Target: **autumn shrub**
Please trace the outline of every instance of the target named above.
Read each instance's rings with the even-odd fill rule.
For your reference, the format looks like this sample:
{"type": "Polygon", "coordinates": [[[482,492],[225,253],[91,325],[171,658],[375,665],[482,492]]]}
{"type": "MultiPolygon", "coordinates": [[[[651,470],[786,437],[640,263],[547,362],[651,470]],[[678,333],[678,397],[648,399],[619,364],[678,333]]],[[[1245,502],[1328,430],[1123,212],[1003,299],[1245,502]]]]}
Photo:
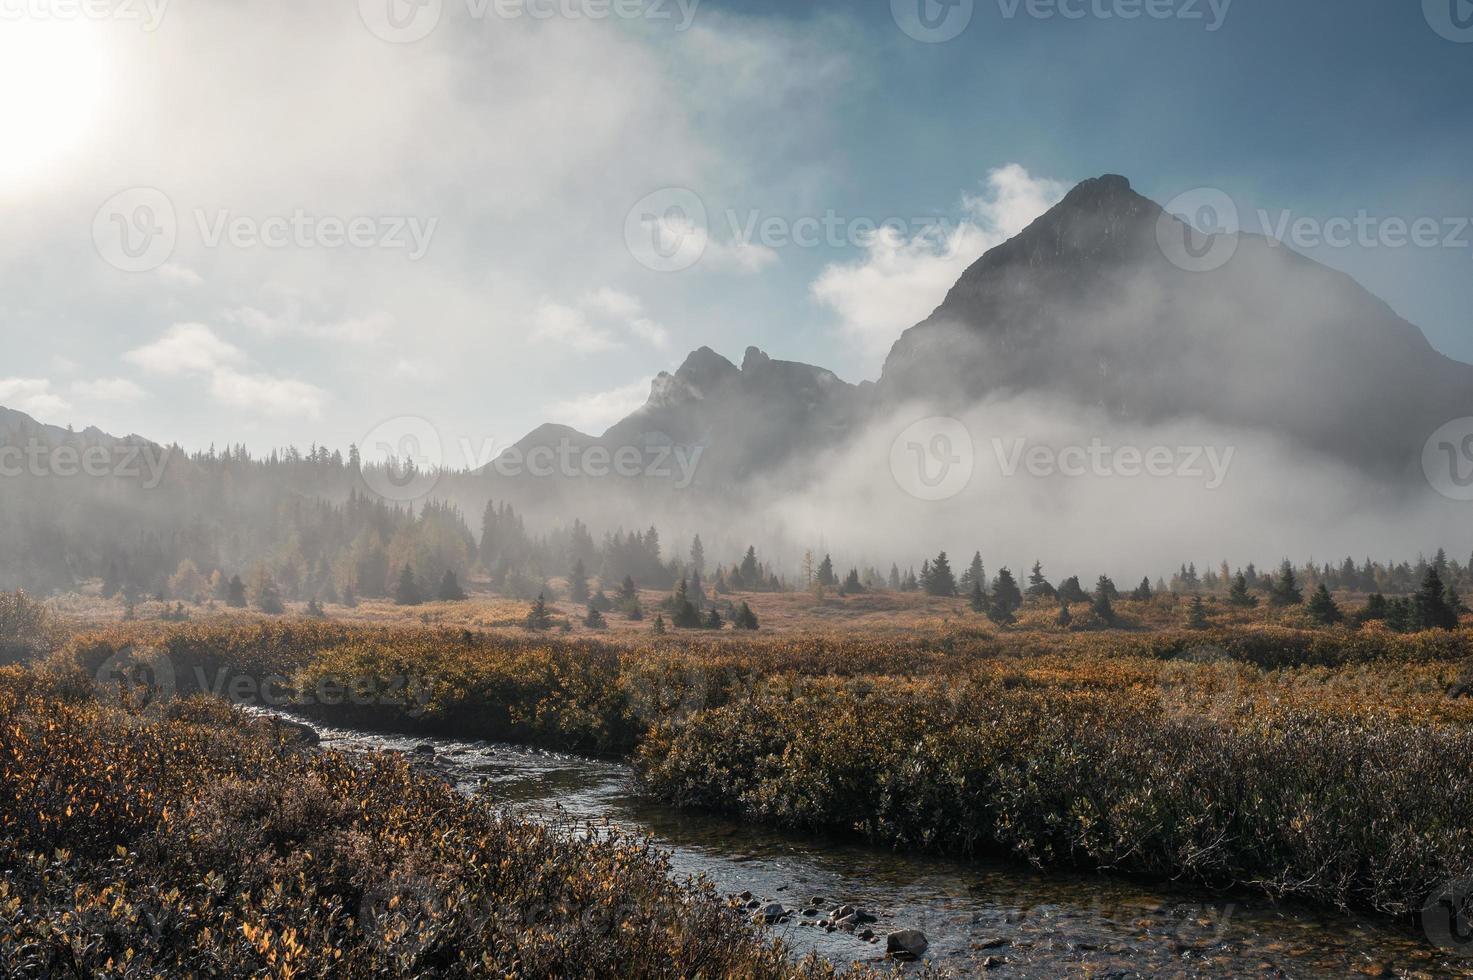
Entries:
{"type": "Polygon", "coordinates": [[[43,682],[7,671],[0,678],[0,972],[9,977],[750,977],[832,977],[837,971],[820,961],[796,962],[780,944],[769,943],[704,881],[676,882],[664,855],[643,840],[605,827],[566,829],[527,823],[457,792],[393,755],[353,756],[298,748],[277,737],[271,725],[202,698],[179,701],[160,717],[55,697],[43,682]]]}

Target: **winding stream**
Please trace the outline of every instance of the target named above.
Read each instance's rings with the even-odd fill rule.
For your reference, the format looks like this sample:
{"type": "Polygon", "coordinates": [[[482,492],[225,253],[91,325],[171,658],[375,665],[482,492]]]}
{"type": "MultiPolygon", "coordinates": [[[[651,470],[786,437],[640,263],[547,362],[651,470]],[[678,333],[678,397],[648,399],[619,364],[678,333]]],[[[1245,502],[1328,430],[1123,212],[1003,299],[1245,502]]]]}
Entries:
{"type": "MultiPolygon", "coordinates": [[[[1014,865],[897,854],[848,842],[778,833],[712,815],[671,811],[633,793],[629,768],[624,764],[512,745],[392,736],[314,726],[326,747],[340,750],[405,752],[429,744],[436,754],[414,757],[470,795],[483,794],[534,819],[558,822],[606,821],[645,834],[668,850],[677,875],[705,874],[725,893],[748,892],[799,909],[851,904],[877,916],[873,930],[882,938],[889,929],[920,928],[931,941],[925,958],[961,976],[1134,978],[1139,977],[1473,977],[1473,960],[1442,951],[1384,921],[1280,905],[1258,898],[1213,899],[1209,894],[1099,876],[1036,872],[1014,865]]],[[[771,929],[803,953],[813,949],[836,963],[880,960],[885,946],[795,920],[771,929]]]]}

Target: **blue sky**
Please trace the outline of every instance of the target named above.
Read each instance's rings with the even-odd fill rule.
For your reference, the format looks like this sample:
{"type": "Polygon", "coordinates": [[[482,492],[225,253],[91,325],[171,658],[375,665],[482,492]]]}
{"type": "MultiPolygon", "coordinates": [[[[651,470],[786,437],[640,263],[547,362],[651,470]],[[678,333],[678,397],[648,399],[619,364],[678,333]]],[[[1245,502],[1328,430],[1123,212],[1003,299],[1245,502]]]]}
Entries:
{"type": "Polygon", "coordinates": [[[424,37],[394,36],[373,0],[311,4],[119,0],[110,19],[62,20],[41,0],[33,0],[0,26],[0,123],[22,150],[0,165],[0,312],[8,332],[0,401],[50,421],[138,432],[193,447],[238,439],[258,447],[317,440],[341,447],[404,415],[425,419],[439,431],[451,464],[505,445],[544,420],[600,429],[641,400],[650,377],[704,343],[738,360],[747,345],[830,367],[851,381],[875,376],[890,341],[936,304],[960,269],[1082,178],[1116,171],[1159,202],[1203,186],[1226,191],[1251,231],[1271,220],[1436,221],[1437,245],[1290,243],[1361,280],[1452,356],[1473,362],[1473,232],[1456,224],[1473,216],[1472,44],[1449,15],[1473,13],[1468,0],[1154,1],[1162,17],[1118,18],[1132,0],[1055,6],[976,0],[964,31],[936,44],[906,34],[904,1],[802,4],[705,0],[693,8],[628,7],[640,16],[594,19],[585,0],[564,0],[547,19],[469,0],[440,0],[424,37]],[[659,272],[628,245],[632,228],[704,246],[689,268],[659,272]],[[166,250],[129,260],[108,240],[164,208],[172,213],[173,240],[166,250]],[[695,199],[707,214],[699,229],[671,218],[666,205],[695,199]],[[790,236],[829,218],[842,230],[800,246],[790,236]],[[774,229],[743,249],[732,235],[748,229],[774,229]],[[357,222],[361,244],[344,246],[342,226],[357,222]],[[900,228],[871,236],[870,226],[894,217],[900,228]],[[666,217],[650,227],[641,200],[666,217]]]}

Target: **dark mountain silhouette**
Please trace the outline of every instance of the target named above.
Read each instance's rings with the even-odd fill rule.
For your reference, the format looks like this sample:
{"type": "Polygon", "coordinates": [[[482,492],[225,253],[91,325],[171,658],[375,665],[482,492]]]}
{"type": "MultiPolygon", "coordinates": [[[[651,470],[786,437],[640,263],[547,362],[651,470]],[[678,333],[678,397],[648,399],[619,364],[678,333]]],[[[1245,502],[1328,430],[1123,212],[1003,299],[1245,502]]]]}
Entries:
{"type": "Polygon", "coordinates": [[[1273,431],[1305,450],[1326,453],[1378,474],[1414,472],[1426,437],[1448,420],[1473,414],[1473,367],[1436,353],[1420,330],[1351,279],[1262,236],[1239,234],[1230,259],[1212,271],[1187,271],[1168,258],[1172,238],[1190,234],[1186,225],[1131,189],[1125,177],[1107,176],[1085,181],[1015,238],[991,250],[966,271],[934,314],[902,335],[887,358],[879,385],[882,402],[929,396],[957,405],[1000,393],[1045,392],[1104,409],[1120,420],[1156,422],[1198,417],[1211,422],[1273,431]]]}

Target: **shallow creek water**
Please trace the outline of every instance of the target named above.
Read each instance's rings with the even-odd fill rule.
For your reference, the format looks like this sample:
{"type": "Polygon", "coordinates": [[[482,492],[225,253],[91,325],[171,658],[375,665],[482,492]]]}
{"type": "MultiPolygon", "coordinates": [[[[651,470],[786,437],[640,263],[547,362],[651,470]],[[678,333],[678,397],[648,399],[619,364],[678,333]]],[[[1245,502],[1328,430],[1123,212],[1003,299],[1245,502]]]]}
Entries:
{"type": "MultiPolygon", "coordinates": [[[[341,750],[413,752],[417,746],[432,745],[436,753],[414,758],[470,795],[480,795],[535,819],[572,824],[602,820],[644,834],[669,851],[677,876],[704,874],[724,893],[748,892],[798,910],[850,904],[877,916],[873,929],[880,938],[891,929],[918,928],[931,940],[925,959],[960,976],[1133,978],[1138,977],[1473,977],[1473,960],[1439,950],[1394,923],[1282,905],[1253,897],[1227,897],[1104,876],[1037,872],[1015,864],[964,861],[894,853],[845,841],[780,833],[717,816],[673,811],[635,794],[628,765],[512,745],[347,731],[314,725],[327,747],[341,750]]],[[[829,932],[795,918],[771,930],[801,952],[815,951],[837,963],[880,960],[884,946],[842,931],[829,932]]]]}

